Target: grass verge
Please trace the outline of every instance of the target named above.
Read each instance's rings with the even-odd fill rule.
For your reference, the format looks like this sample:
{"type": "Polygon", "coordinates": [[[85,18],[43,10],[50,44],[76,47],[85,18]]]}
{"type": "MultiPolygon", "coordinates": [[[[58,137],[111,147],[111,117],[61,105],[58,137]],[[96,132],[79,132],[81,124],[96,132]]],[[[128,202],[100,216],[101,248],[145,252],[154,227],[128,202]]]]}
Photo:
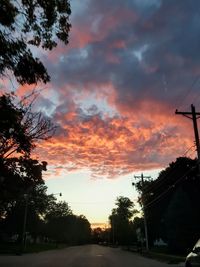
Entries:
{"type": "MultiPolygon", "coordinates": [[[[23,254],[26,253],[35,253],[48,250],[60,249],[65,247],[68,245],[62,244],[49,243],[45,243],[43,244],[28,244],[25,249],[24,248],[23,254]]],[[[22,254],[21,245],[13,243],[9,244],[9,243],[7,244],[0,244],[0,254],[13,254],[18,255],[22,254]]]]}
{"type": "Polygon", "coordinates": [[[153,251],[145,251],[141,253],[143,256],[147,257],[161,261],[166,262],[169,264],[177,264],[181,262],[184,262],[185,260],[185,256],[181,255],[171,255],[173,254],[164,253],[153,251]]]}

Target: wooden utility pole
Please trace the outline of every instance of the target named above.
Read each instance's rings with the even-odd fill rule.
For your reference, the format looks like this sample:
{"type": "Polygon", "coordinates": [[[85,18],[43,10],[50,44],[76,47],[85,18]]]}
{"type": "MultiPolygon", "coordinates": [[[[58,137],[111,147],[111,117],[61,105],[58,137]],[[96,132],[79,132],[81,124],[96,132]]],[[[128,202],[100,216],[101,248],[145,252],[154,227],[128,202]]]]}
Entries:
{"type": "Polygon", "coordinates": [[[197,156],[198,164],[199,174],[200,172],[200,147],[199,136],[197,123],[197,119],[199,119],[200,117],[200,112],[196,112],[195,107],[192,103],[191,108],[191,112],[180,112],[177,110],[176,109],[175,114],[180,114],[190,119],[192,119],[193,123],[194,132],[195,138],[196,147],[197,151],[197,156]]]}
{"type": "Polygon", "coordinates": [[[141,176],[134,176],[135,179],[139,178],[140,180],[141,178],[142,188],[142,195],[141,197],[142,201],[142,205],[144,217],[144,223],[145,235],[146,249],[148,252],[149,248],[148,235],[148,231],[147,222],[146,213],[144,201],[144,196],[143,192],[144,186],[144,177],[145,179],[149,179],[152,177],[150,176],[144,176],[142,172],[141,176]]]}

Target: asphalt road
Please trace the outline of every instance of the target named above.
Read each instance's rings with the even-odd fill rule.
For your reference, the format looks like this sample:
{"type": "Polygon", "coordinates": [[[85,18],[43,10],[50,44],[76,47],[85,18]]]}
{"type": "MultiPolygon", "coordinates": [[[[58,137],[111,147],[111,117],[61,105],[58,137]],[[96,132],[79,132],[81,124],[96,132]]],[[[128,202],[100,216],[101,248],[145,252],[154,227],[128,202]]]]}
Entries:
{"type": "Polygon", "coordinates": [[[19,256],[0,256],[0,267],[65,267],[168,267],[183,266],[183,263],[178,265],[168,265],[167,263],[163,263],[150,259],[142,257],[135,253],[124,251],[119,248],[114,248],[106,247],[95,245],[88,245],[84,246],[80,246],[65,248],[65,249],[49,251],[31,254],[26,254],[19,256]]]}

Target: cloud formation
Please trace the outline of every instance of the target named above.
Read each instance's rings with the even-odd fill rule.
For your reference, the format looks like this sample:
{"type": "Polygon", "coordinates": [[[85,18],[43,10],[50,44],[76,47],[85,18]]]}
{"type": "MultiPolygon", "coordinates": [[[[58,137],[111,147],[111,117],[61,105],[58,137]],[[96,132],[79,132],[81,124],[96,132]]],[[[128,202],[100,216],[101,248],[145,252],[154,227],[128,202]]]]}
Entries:
{"type": "Polygon", "coordinates": [[[200,108],[199,82],[200,68],[200,55],[199,51],[200,43],[200,19],[199,14],[200,2],[195,0],[167,0],[128,0],[124,1],[118,0],[92,0],[82,1],[78,0],[72,4],[72,31],[70,37],[70,42],[67,47],[61,46],[44,58],[52,79],[49,90],[40,100],[40,105],[45,105],[51,114],[52,118],[59,127],[57,133],[49,143],[40,145],[37,151],[41,158],[48,156],[49,164],[61,166],[68,170],[86,168],[91,169],[94,175],[103,175],[112,177],[138,170],[150,169],[163,167],[178,156],[183,155],[184,151],[193,145],[193,133],[190,121],[174,115],[175,108],[190,110],[190,104],[195,104],[197,109],[200,108]]]}

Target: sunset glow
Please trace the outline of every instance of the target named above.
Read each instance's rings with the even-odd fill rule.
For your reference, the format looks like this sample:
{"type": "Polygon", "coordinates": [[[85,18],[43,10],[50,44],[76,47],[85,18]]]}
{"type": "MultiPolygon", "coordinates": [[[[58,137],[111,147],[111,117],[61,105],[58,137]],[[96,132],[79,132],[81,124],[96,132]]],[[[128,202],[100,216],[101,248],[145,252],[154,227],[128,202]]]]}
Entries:
{"type": "MultiPolygon", "coordinates": [[[[45,177],[50,192],[63,192],[63,200],[67,201],[74,212],[82,213],[93,223],[107,224],[109,213],[114,206],[115,199],[120,193],[135,200],[137,196],[131,185],[131,178],[136,173],[146,172],[152,174],[154,179],[159,171],[180,156],[188,156],[195,157],[194,139],[191,121],[175,114],[176,109],[190,111],[190,105],[194,104],[196,109],[200,108],[199,80],[200,71],[199,62],[199,46],[195,40],[200,31],[197,26],[199,19],[196,9],[189,1],[136,0],[128,1],[86,0],[71,1],[72,9],[71,22],[72,26],[68,47],[60,44],[54,51],[37,53],[42,59],[51,77],[51,82],[47,85],[37,85],[36,89],[40,91],[35,106],[35,110],[42,110],[57,126],[57,130],[54,136],[49,140],[38,144],[34,154],[38,159],[48,161],[48,170],[45,177]],[[98,203],[95,208],[91,208],[92,201],[98,203]],[[85,205],[79,206],[74,202],[81,202],[85,205]],[[108,205],[100,201],[108,200],[108,205]]],[[[34,86],[16,86],[16,94],[21,96],[32,91],[34,86]]],[[[7,85],[6,80],[0,84],[3,91],[7,85]]]]}

